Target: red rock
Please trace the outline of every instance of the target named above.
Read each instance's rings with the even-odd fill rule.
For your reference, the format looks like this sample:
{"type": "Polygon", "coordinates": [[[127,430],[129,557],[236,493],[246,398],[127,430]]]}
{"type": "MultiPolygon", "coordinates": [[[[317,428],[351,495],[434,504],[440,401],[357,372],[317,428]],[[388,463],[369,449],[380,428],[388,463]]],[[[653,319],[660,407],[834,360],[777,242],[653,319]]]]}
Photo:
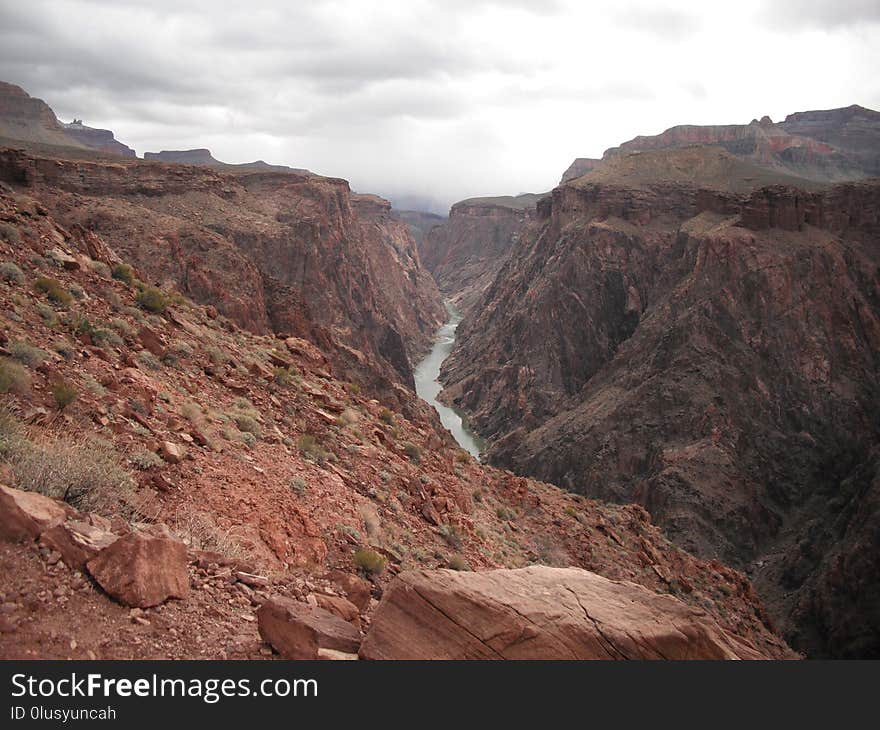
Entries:
{"type": "Polygon", "coordinates": [[[421,570],[402,573],[386,590],[372,617],[371,627],[359,651],[362,659],[755,659],[766,658],[745,640],[727,633],[707,614],[668,595],[657,594],[633,583],[610,580],[581,569],[535,566],[516,570],[496,570],[477,573],[442,570],[421,570]]]}
{"type": "Polygon", "coordinates": [[[141,345],[157,357],[162,358],[165,354],[166,350],[162,338],[150,327],[144,325],[139,328],[137,336],[141,345]]]}
{"type": "Polygon", "coordinates": [[[298,602],[288,598],[275,596],[269,599],[257,611],[260,636],[275,648],[284,659],[313,660],[319,658],[319,650],[328,649],[348,653],[357,653],[361,638],[359,631],[346,621],[318,607],[298,602]]]}
{"type": "Polygon", "coordinates": [[[183,446],[167,441],[163,441],[159,444],[159,448],[158,452],[162,459],[171,464],[176,464],[183,460],[185,457],[186,452],[183,446]]]}
{"type": "Polygon", "coordinates": [[[357,575],[336,570],[326,573],[326,578],[340,588],[341,588],[347,598],[357,607],[360,612],[366,611],[370,604],[372,589],[371,583],[357,575]]]}
{"type": "Polygon", "coordinates": [[[85,564],[94,557],[102,550],[117,540],[118,536],[106,529],[81,521],[68,521],[55,526],[40,535],[40,543],[59,552],[67,566],[81,570],[85,569],[85,564]]]}
{"type": "Polygon", "coordinates": [[[318,593],[315,596],[319,607],[341,618],[346,621],[357,625],[360,612],[357,606],[347,599],[339,596],[333,596],[318,593]]]}
{"type": "Polygon", "coordinates": [[[158,605],[171,598],[186,598],[189,592],[189,576],[187,570],[187,551],[184,543],[171,537],[141,532],[131,532],[104,549],[86,564],[88,571],[108,594],[125,605],[133,607],[144,608],[158,605]]]}
{"type": "Polygon", "coordinates": [[[59,502],[37,493],[24,491],[0,485],[0,538],[10,541],[21,541],[34,540],[47,530],[63,522],[67,515],[67,509],[59,502]]]}

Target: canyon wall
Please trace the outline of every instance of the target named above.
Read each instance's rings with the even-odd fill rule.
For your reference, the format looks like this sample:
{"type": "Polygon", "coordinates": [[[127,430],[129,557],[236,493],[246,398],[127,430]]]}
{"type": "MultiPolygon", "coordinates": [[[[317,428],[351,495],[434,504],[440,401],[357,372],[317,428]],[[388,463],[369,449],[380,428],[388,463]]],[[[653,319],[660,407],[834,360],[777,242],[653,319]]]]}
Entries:
{"type": "Polygon", "coordinates": [[[791,643],[815,656],[875,656],[880,654],[880,598],[878,469],[880,380],[880,288],[877,241],[880,236],[880,182],[849,183],[807,191],[782,184],[745,191],[740,183],[755,176],[743,167],[740,180],[729,174],[731,162],[710,148],[669,153],[665,169],[650,154],[638,179],[639,156],[631,157],[625,183],[583,178],[559,187],[537,207],[541,219],[511,251],[494,280],[458,328],[458,345],[444,367],[445,398],[469,414],[471,425],[491,442],[490,461],[594,497],[643,504],[674,540],[698,554],[720,558],[748,570],[791,643]],[[719,173],[708,188],[688,181],[694,153],[708,156],[696,167],[719,173]]]}
{"type": "Polygon", "coordinates": [[[412,364],[427,347],[444,314],[438,291],[420,264],[415,245],[403,224],[390,218],[388,202],[352,194],[346,181],[307,174],[266,172],[232,174],[212,168],[131,161],[108,162],[50,158],[7,149],[0,152],[0,179],[24,190],[33,191],[62,223],[98,233],[149,282],[173,286],[199,302],[214,305],[221,314],[250,331],[297,335],[318,343],[331,352],[341,378],[346,373],[373,391],[394,399],[394,383],[412,387],[412,364]]]}

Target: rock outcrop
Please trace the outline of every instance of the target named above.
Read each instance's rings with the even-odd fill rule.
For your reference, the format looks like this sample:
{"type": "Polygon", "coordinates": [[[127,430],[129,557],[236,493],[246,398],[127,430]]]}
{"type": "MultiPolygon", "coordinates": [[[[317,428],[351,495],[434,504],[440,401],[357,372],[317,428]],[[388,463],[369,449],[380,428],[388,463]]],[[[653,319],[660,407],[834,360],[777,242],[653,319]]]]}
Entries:
{"type": "Polygon", "coordinates": [[[233,171],[266,172],[293,172],[303,174],[309,174],[308,170],[301,168],[293,168],[282,165],[273,165],[260,160],[252,162],[236,164],[223,162],[214,158],[210,150],[205,148],[198,148],[189,150],[164,150],[158,153],[150,152],[144,152],[144,160],[176,164],[181,164],[212,167],[233,171]]]}
{"type": "Polygon", "coordinates": [[[878,519],[873,466],[880,433],[875,416],[880,390],[876,352],[880,351],[880,290],[876,242],[880,233],[880,183],[850,183],[809,191],[785,185],[746,190],[751,173],[706,147],[631,156],[623,168],[605,167],[559,188],[538,208],[543,220],[511,252],[491,286],[458,328],[458,345],[444,368],[445,397],[468,413],[476,431],[491,440],[490,461],[598,498],[642,503],[677,542],[700,555],[717,557],[749,571],[792,645],[816,656],[856,656],[880,652],[880,634],[869,629],[879,606],[875,592],[834,591],[829,586],[876,584],[877,561],[856,558],[878,519]],[[711,171],[706,189],[699,186],[701,169],[711,171]],[[609,177],[613,169],[624,169],[621,183],[609,177]]]}
{"type": "Polygon", "coordinates": [[[136,158],[135,150],[115,139],[114,133],[109,130],[94,128],[84,125],[79,119],[71,123],[62,125],[65,134],[76,142],[94,150],[123,157],[136,158]]]}
{"type": "Polygon", "coordinates": [[[470,572],[420,570],[402,573],[389,587],[374,614],[372,624],[359,652],[362,659],[419,660],[505,659],[528,660],[762,659],[780,657],[761,653],[747,641],[723,631],[705,612],[687,606],[674,597],[655,594],[633,583],[612,581],[582,569],[535,566],[523,569],[470,572]]]}
{"type": "Polygon", "coordinates": [[[12,541],[30,541],[36,539],[41,533],[62,523],[66,518],[67,514],[63,506],[54,500],[39,494],[15,489],[0,484],[0,538],[12,541]]]}
{"type": "Polygon", "coordinates": [[[593,158],[576,158],[563,174],[561,179],[560,184],[564,183],[582,176],[595,169],[603,161],[593,158]]]}

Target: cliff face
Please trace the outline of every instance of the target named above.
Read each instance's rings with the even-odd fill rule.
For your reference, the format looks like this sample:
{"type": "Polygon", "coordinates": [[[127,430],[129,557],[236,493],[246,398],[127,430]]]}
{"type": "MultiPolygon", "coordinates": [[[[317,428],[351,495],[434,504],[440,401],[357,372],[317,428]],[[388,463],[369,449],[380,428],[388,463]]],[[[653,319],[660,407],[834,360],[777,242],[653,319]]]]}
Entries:
{"type": "Polygon", "coordinates": [[[88,127],[79,122],[65,124],[59,121],[53,111],[43,100],[30,97],[24,90],[17,86],[0,81],[0,136],[9,140],[19,140],[25,142],[92,150],[125,157],[135,157],[135,151],[115,139],[112,131],[88,127]]]}
{"type": "Polygon", "coordinates": [[[849,183],[809,192],[783,185],[744,191],[700,188],[685,180],[662,183],[649,174],[639,186],[582,180],[559,187],[538,207],[542,220],[511,252],[491,286],[458,329],[458,345],[444,368],[445,396],[467,412],[478,433],[493,440],[489,460],[596,497],[643,504],[676,541],[699,554],[716,556],[750,570],[769,608],[795,646],[818,656],[876,656],[880,651],[880,572],[877,561],[878,508],[877,452],[880,439],[876,410],[880,397],[880,294],[877,241],[880,231],[880,183],[849,183]]]}
{"type": "Polygon", "coordinates": [[[306,169],[288,167],[283,165],[273,165],[260,160],[252,162],[236,164],[226,163],[216,159],[208,148],[195,148],[197,149],[154,152],[144,152],[144,159],[147,160],[168,163],[204,166],[222,169],[229,171],[267,172],[271,171],[309,173],[306,169]]]}
{"type": "Polygon", "coordinates": [[[350,192],[347,181],[290,173],[249,173],[233,175],[208,168],[137,162],[91,162],[39,157],[12,150],[0,151],[0,179],[36,193],[65,226],[75,224],[104,237],[123,259],[134,265],[150,281],[171,283],[198,302],[215,305],[219,312],[250,331],[292,334],[312,340],[331,352],[341,378],[347,373],[372,391],[394,399],[394,383],[412,385],[411,362],[423,351],[444,316],[439,294],[420,265],[414,244],[403,226],[387,216],[387,204],[378,200],[368,205],[350,192]]]}
{"type": "Polygon", "coordinates": [[[70,124],[63,124],[64,133],[73,140],[89,148],[102,152],[132,158],[136,157],[135,150],[116,140],[112,131],[108,130],[93,128],[85,125],[80,122],[74,122],[70,124]]]}
{"type": "Polygon", "coordinates": [[[448,221],[429,230],[420,249],[423,263],[433,275],[442,292],[452,298],[458,308],[466,312],[480,297],[485,289],[493,280],[511,247],[518,241],[523,230],[536,217],[536,205],[541,196],[532,194],[515,197],[473,199],[459,202],[451,208],[448,221]]]}
{"type": "Polygon", "coordinates": [[[591,171],[601,164],[601,160],[593,158],[576,158],[563,174],[560,183],[561,184],[579,177],[591,171]]]}

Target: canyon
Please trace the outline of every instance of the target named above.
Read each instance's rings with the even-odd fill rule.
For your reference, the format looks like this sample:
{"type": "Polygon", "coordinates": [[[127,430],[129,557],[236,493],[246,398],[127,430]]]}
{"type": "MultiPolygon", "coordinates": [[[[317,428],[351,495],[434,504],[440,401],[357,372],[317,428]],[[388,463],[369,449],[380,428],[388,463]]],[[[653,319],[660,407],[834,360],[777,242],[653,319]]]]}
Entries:
{"type": "Polygon", "coordinates": [[[877,536],[880,532],[880,427],[877,423],[880,292],[876,243],[880,227],[880,182],[871,181],[876,113],[857,107],[694,133],[690,127],[576,163],[551,193],[465,199],[447,216],[396,210],[382,197],[353,191],[347,181],[263,161],[229,166],[203,148],[135,156],[111,134],[72,133],[43,102],[8,84],[0,88],[0,390],[0,566],[11,579],[0,593],[0,656],[7,658],[724,658],[871,657],[879,651],[877,536]],[[429,401],[435,397],[486,439],[485,464],[449,432],[429,401]]]}
{"type": "MultiPolygon", "coordinates": [[[[877,248],[880,182],[832,182],[796,175],[834,166],[787,167],[715,146],[714,128],[708,145],[693,145],[694,135],[635,139],[642,149],[620,148],[579,178],[570,178],[537,204],[537,219],[518,228],[491,284],[482,286],[459,328],[458,341],[440,376],[446,387],[440,397],[465,412],[477,433],[489,441],[488,461],[596,498],[643,505],[674,541],[698,555],[715,557],[748,572],[788,641],[811,656],[874,656],[878,650],[878,443],[880,316],[877,248]]],[[[822,117],[851,120],[844,111],[822,117]]],[[[867,178],[871,166],[866,163],[857,176],[867,178]]]]}

